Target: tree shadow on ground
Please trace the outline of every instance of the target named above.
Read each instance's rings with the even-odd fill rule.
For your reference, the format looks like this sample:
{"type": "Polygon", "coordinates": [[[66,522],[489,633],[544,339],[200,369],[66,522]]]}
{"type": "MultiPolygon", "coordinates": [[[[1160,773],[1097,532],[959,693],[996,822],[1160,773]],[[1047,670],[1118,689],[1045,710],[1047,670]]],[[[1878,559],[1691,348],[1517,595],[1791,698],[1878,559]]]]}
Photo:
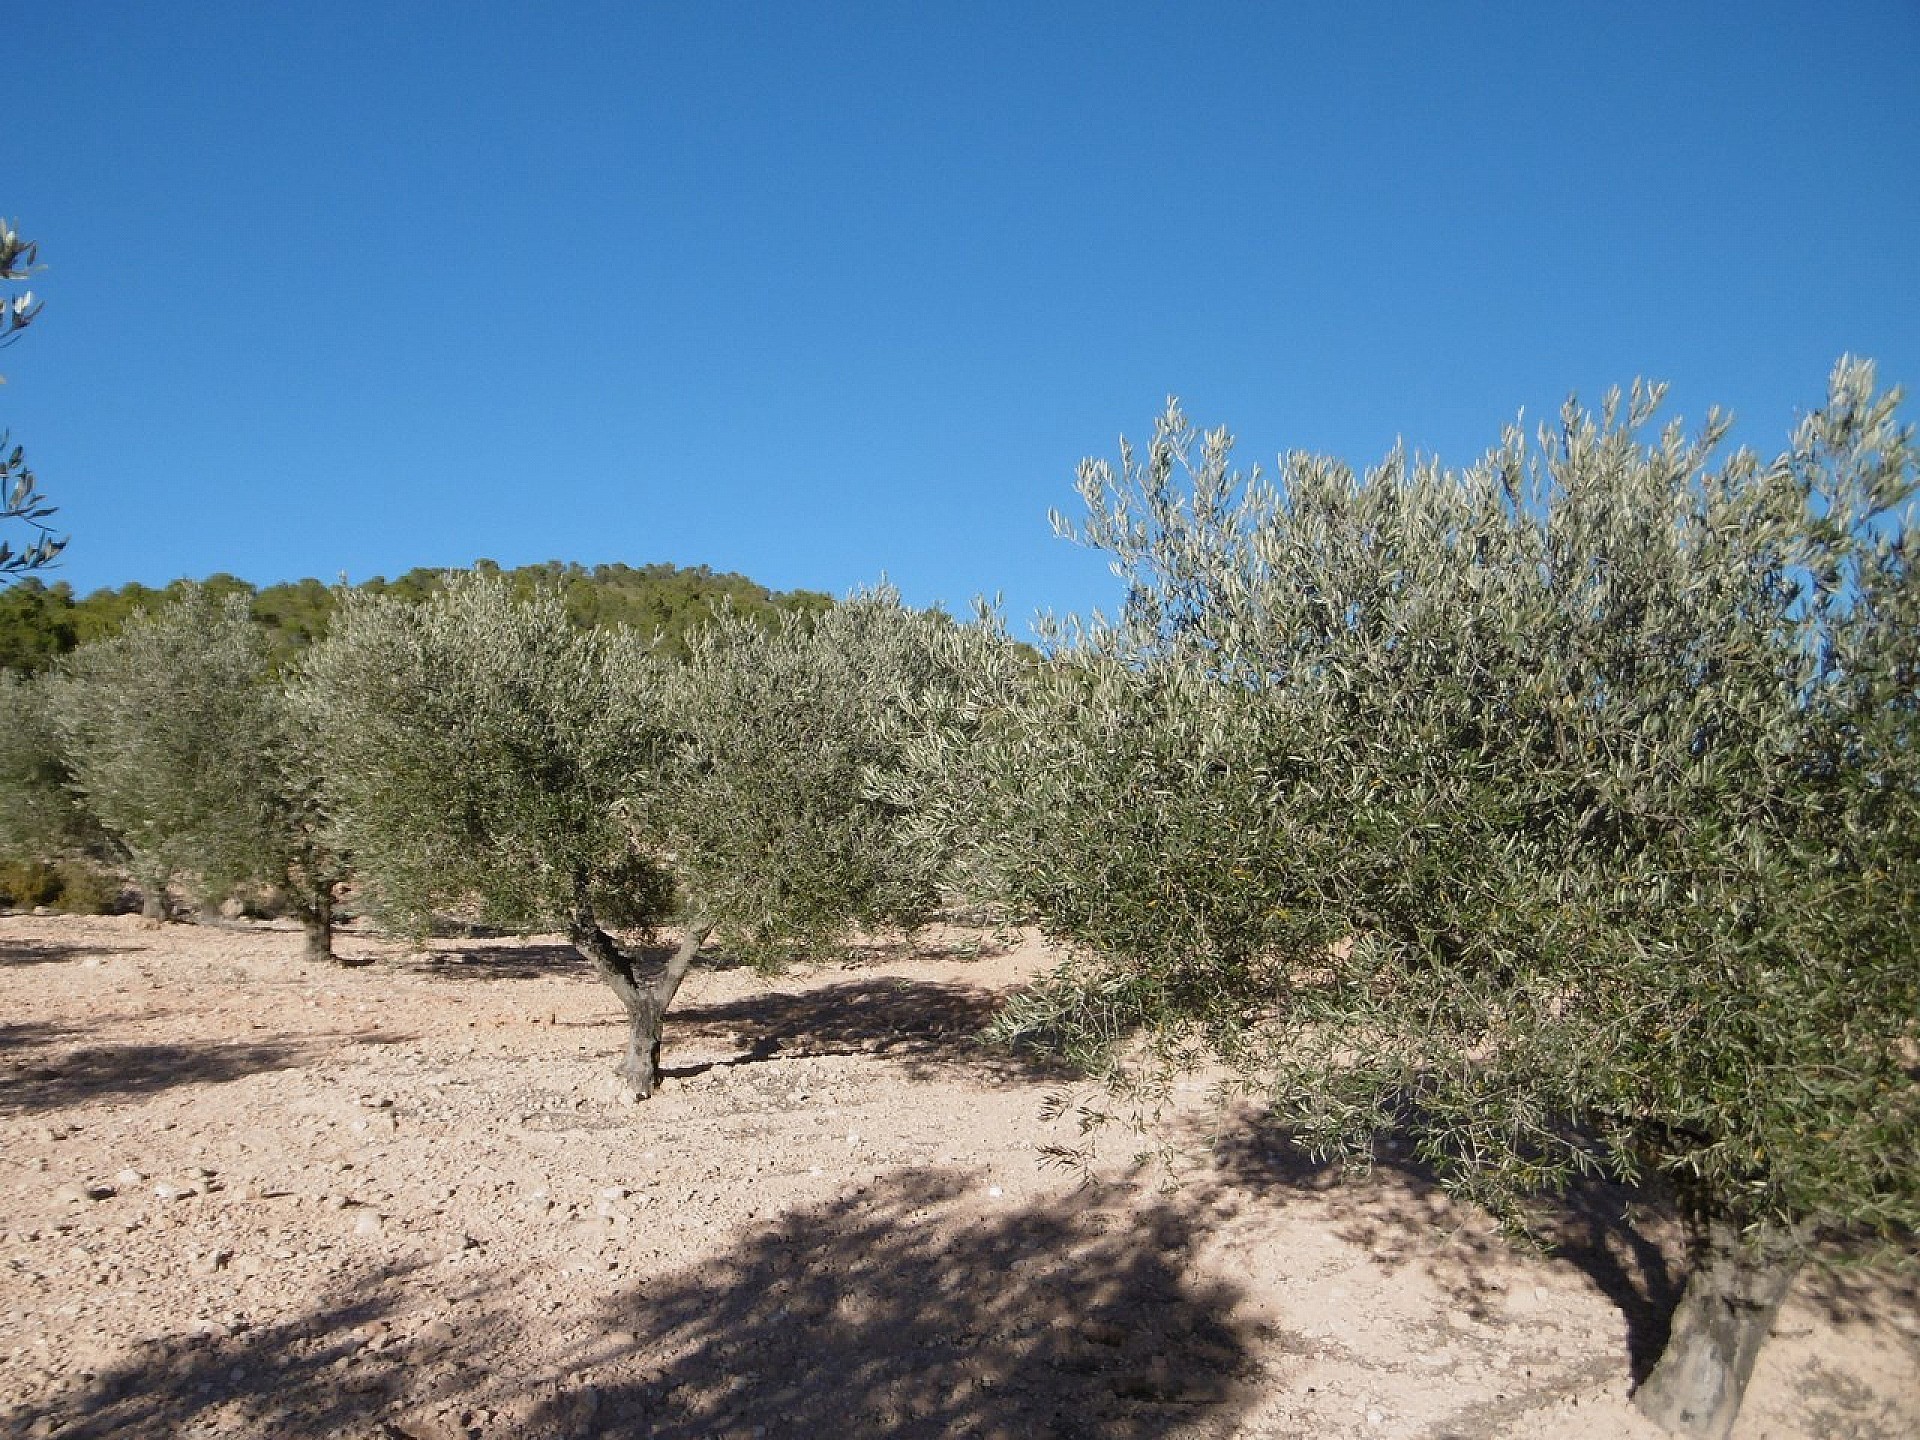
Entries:
{"type": "MultiPolygon", "coordinates": [[[[1418,1262],[1476,1319],[1494,1319],[1525,1249],[1503,1235],[1481,1211],[1449,1200],[1432,1168],[1420,1161],[1406,1135],[1388,1136],[1379,1144],[1371,1177],[1351,1181],[1338,1163],[1317,1162],[1277,1124],[1253,1119],[1216,1140],[1214,1150],[1225,1183],[1271,1200],[1312,1192],[1327,1208],[1342,1239],[1363,1249],[1387,1269],[1418,1262]]],[[[1671,1196],[1658,1184],[1633,1187],[1590,1178],[1534,1203],[1526,1220],[1548,1259],[1570,1266],[1616,1307],[1624,1320],[1631,1380],[1636,1387],[1646,1380],[1668,1344],[1673,1317],[1686,1283],[1683,1231],[1671,1196]]],[[[1816,1262],[1796,1276],[1792,1297],[1835,1326],[1860,1325],[1887,1330],[1920,1311],[1920,1281],[1909,1266],[1877,1267],[1816,1262]]]]}
{"type": "Polygon", "coordinates": [[[396,1272],[386,1269],[343,1286],[335,1298],[311,1312],[236,1332],[223,1325],[195,1325],[149,1339],[121,1361],[109,1362],[81,1354],[47,1397],[0,1418],[8,1434],[58,1434],[62,1440],[169,1439],[212,1423],[227,1433],[284,1436],[291,1440],[366,1434],[369,1420],[407,1388],[407,1356],[368,1349],[368,1340],[391,1312],[400,1293],[396,1272]],[[57,1422],[57,1431],[33,1428],[45,1420],[57,1422]]]}
{"type": "Polygon", "coordinates": [[[1072,1073],[1057,1058],[1001,1046],[986,1039],[983,1033],[1005,1000],[1000,991],[960,983],[889,977],[845,980],[796,992],[770,990],[724,1002],[679,1007],[669,1012],[665,1031],[668,1051],[690,1039],[721,1038],[749,1046],[746,1054],[734,1059],[681,1067],[667,1066],[663,1072],[669,1078],[685,1078],[716,1067],[825,1056],[870,1056],[898,1064],[909,1077],[918,1081],[954,1071],[1040,1078],[1062,1078],[1072,1073]]]}
{"type": "Polygon", "coordinates": [[[675,1440],[718,1435],[932,1437],[1226,1437],[1261,1389],[1254,1334],[1233,1315],[1234,1287],[1190,1278],[1195,1222],[1167,1208],[1105,1212],[1093,1198],[982,1212],[978,1177],[914,1170],[837,1202],[796,1211],[693,1266],[618,1290],[585,1311],[530,1324],[524,1274],[491,1273],[437,1323],[409,1292],[409,1275],[389,1266],[356,1272],[314,1309],[232,1334],[171,1334],[124,1356],[74,1359],[42,1399],[0,1419],[21,1435],[49,1417],[70,1440],[158,1440],[203,1429],[304,1440],[350,1434],[405,1440],[477,1435],[675,1440]]]}
{"type": "MultiPolygon", "coordinates": [[[[1418,1260],[1475,1319],[1488,1320],[1521,1251],[1479,1212],[1450,1201],[1433,1169],[1417,1158],[1410,1138],[1393,1134],[1377,1142],[1372,1173],[1363,1180],[1352,1178],[1339,1162],[1316,1161],[1283,1126],[1253,1119],[1215,1140],[1214,1156],[1229,1183],[1268,1199],[1309,1192],[1319,1197],[1335,1220],[1337,1234],[1389,1269],[1418,1260]]],[[[1587,1179],[1556,1198],[1539,1200],[1527,1219],[1534,1236],[1554,1256],[1583,1274],[1624,1316],[1633,1382],[1644,1381],[1665,1348],[1685,1279],[1679,1256],[1679,1231],[1670,1200],[1658,1191],[1587,1179]]]]}
{"type": "Polygon", "coordinates": [[[417,952],[392,963],[394,967],[438,981],[477,981],[529,980],[558,975],[590,976],[589,966],[572,945],[532,942],[497,946],[478,946],[417,952]]]}
{"type": "MultiPolygon", "coordinates": [[[[1223,1282],[1197,1283],[1186,1274],[1196,1237],[1193,1221],[1165,1206],[1134,1214],[1103,1212],[1089,1198],[985,1216],[966,1203],[979,1182],[947,1171],[907,1171],[836,1203],[788,1215],[715,1259],[608,1301],[571,1368],[596,1379],[599,1435],[684,1440],[715,1434],[1126,1437],[1230,1433],[1257,1371],[1246,1333],[1230,1314],[1239,1294],[1223,1282]]],[[[559,1434],[582,1418],[577,1397],[557,1394],[539,1416],[559,1434]]]]}
{"type": "Polygon", "coordinates": [[[951,934],[949,928],[937,926],[921,932],[864,937],[852,944],[840,958],[843,965],[852,968],[914,960],[969,961],[986,960],[1010,954],[1020,946],[1023,937],[1000,930],[988,930],[969,924],[951,934]]]}
{"type": "Polygon", "coordinates": [[[74,943],[22,938],[0,940],[0,966],[8,967],[66,963],[91,957],[100,957],[118,954],[135,953],[132,947],[108,946],[92,943],[74,943]]]}
{"type": "Polygon", "coordinates": [[[1882,1326],[1920,1315],[1920,1276],[1916,1275],[1910,1248],[1897,1268],[1870,1269],[1846,1264],[1816,1264],[1803,1271],[1796,1281],[1795,1293],[1821,1312],[1827,1321],[1836,1325],[1859,1324],[1882,1326]]]}
{"type": "Polygon", "coordinates": [[[343,1043],[403,1043],[414,1037],[387,1033],[305,1036],[297,1041],[211,1042],[196,1044],[73,1044],[84,1032],[71,1027],[42,1024],[0,1024],[0,1064],[7,1081],[0,1093],[0,1116],[20,1116],[88,1105],[105,1099],[124,1100],[156,1094],[178,1086],[225,1083],[258,1073],[337,1061],[343,1043]]]}
{"type": "MultiPolygon", "coordinates": [[[[520,940],[497,944],[470,943],[459,946],[419,950],[391,963],[394,967],[437,980],[460,981],[524,980],[564,974],[596,979],[588,962],[571,944],[520,940]]],[[[676,949],[673,943],[628,941],[622,945],[644,977],[663,970],[676,949]]],[[[712,970],[741,968],[742,964],[710,951],[703,951],[698,968],[712,970]]]]}

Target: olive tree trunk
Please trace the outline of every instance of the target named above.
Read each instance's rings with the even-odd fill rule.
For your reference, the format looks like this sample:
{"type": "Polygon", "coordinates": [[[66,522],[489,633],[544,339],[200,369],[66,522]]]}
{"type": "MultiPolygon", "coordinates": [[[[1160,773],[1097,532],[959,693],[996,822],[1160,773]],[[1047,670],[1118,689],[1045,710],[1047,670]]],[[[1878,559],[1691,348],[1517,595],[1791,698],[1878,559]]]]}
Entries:
{"type": "Polygon", "coordinates": [[[681,983],[713,927],[704,918],[690,921],[675,952],[658,974],[643,980],[632,961],[598,924],[590,904],[583,895],[577,901],[569,926],[569,939],[621,1001],[630,1021],[626,1048],[614,1071],[636,1099],[649,1099],[659,1084],[661,1035],[665,1015],[681,983]]]}
{"type": "Polygon", "coordinates": [[[333,954],[334,901],[331,883],[321,882],[313,885],[298,907],[304,931],[304,959],[311,963],[334,963],[337,957],[333,954]]]}
{"type": "Polygon", "coordinates": [[[1730,1217],[1698,1210],[1687,1215],[1688,1282],[1673,1317],[1668,1344],[1651,1374],[1634,1394],[1634,1404],[1647,1417],[1671,1431],[1708,1440],[1726,1436],[1737,1415],[1758,1354],[1803,1260],[1799,1237],[1777,1224],[1746,1235],[1730,1217]]]}
{"type": "Polygon", "coordinates": [[[135,872],[135,880],[142,897],[142,918],[147,921],[163,923],[171,918],[167,892],[169,876],[165,870],[143,867],[135,872]]]}

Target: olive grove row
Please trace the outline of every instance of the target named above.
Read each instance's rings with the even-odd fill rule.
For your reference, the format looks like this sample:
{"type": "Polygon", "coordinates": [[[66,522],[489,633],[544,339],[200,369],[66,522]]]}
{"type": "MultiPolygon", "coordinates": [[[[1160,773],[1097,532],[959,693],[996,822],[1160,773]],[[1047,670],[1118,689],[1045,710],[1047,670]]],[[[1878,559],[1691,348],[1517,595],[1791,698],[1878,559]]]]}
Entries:
{"type": "Polygon", "coordinates": [[[1226,432],[1198,433],[1171,404],[1144,450],[1081,468],[1085,518],[1056,527],[1107,554],[1128,588],[1124,610],[1019,646],[990,615],[961,626],[876,593],[768,628],[721,618],[665,664],[633,634],[583,631],[555,604],[468,579],[419,604],[346,596],[324,640],[276,678],[238,607],[196,596],[5,690],[11,735],[0,755],[0,840],[62,846],[104,826],[149,891],[182,872],[211,887],[266,872],[301,897],[320,951],[339,884],[396,925],[461,908],[502,924],[564,928],[633,1021],[620,1073],[642,1095],[655,1084],[663,1012],[705,944],[772,959],[830,947],[856,927],[912,925],[957,892],[1045,930],[1065,960],[1004,1017],[1008,1040],[1056,1047],[1137,1087],[1206,1057],[1316,1153],[1364,1163],[1384,1137],[1404,1139],[1458,1193],[1522,1221],[1530,1198],[1596,1175],[1673,1194],[1689,1235],[1689,1280],[1667,1350],[1638,1403],[1672,1429],[1724,1434],[1781,1297],[1808,1255],[1912,1244],[1920,1203],[1920,609],[1909,561],[1915,449],[1869,365],[1848,360],[1775,458],[1727,447],[1727,421],[1656,425],[1659,391],[1644,386],[1528,435],[1516,428],[1464,473],[1394,455],[1372,471],[1293,454],[1272,478],[1235,471],[1226,432]],[[669,962],[644,966],[617,938],[677,917],[683,941],[669,962]]]}
{"type": "Polygon", "coordinates": [[[857,596],[822,613],[755,619],[724,612],[692,634],[685,659],[665,659],[637,631],[577,626],[555,593],[518,599],[502,576],[458,575],[424,601],[345,592],[324,639],[279,674],[244,597],[195,591],[72,653],[45,675],[0,678],[13,729],[0,744],[0,850],[45,855],[103,845],[121,857],[157,920],[178,885],[208,904],[245,886],[275,885],[306,924],[312,958],[330,958],[335,902],[349,886],[355,903],[401,933],[425,934],[441,915],[525,930],[564,929],[629,1011],[634,1039],[620,1071],[643,1097],[655,1086],[661,1017],[688,965],[709,937],[759,961],[821,951],[854,927],[914,926],[938,900],[932,869],[904,845],[892,806],[871,796],[865,778],[888,764],[899,735],[896,697],[932,688],[933,637],[951,622],[904,608],[890,591],[857,596]],[[643,935],[678,916],[686,939],[664,974],[652,974],[612,936],[643,935]]]}

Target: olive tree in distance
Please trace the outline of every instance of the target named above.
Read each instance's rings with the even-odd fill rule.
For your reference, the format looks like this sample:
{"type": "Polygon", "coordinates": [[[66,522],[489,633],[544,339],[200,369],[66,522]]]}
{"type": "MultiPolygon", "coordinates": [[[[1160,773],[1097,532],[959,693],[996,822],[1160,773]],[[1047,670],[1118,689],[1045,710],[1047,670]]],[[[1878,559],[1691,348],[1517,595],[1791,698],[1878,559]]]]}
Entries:
{"type": "Polygon", "coordinates": [[[694,920],[666,973],[649,979],[603,927],[652,930],[672,909],[672,881],[645,842],[656,797],[650,787],[664,740],[645,689],[645,671],[622,637],[576,629],[552,595],[520,604],[498,579],[466,575],[418,605],[352,591],[342,596],[327,634],[301,660],[290,694],[323,759],[323,802],[338,844],[352,859],[360,903],[392,928],[424,935],[438,912],[459,911],[508,928],[563,927],[626,1007],[634,1036],[621,1070],[639,1092],[652,1085],[645,1032],[663,1010],[706,935],[706,924],[694,920]]]}
{"type": "Polygon", "coordinates": [[[1109,551],[1131,590],[1125,612],[1030,672],[980,666],[972,718],[915,752],[926,794],[969,839],[974,873],[1078,952],[1010,1021],[1014,1032],[1095,1053],[1144,1027],[1175,1067],[1210,1047],[1313,1153],[1365,1164],[1382,1135],[1406,1135],[1450,1188],[1524,1224],[1528,1197],[1596,1175],[1666,1187],[1686,1227],[1686,1285],[1666,1350],[1635,1396],[1642,1411],[1676,1431],[1724,1435],[1779,1303],[1808,1255],[1912,1246],[1920,1197],[1920,614],[1909,553],[1916,475],[1912,435],[1864,362],[1846,361],[1778,458],[1726,452],[1723,417],[1696,434],[1652,424],[1659,392],[1642,386],[1594,416],[1572,405],[1532,443],[1515,427],[1483,462],[1460,475],[1395,456],[1366,476],[1312,455],[1287,456],[1277,482],[1235,472],[1225,432],[1202,436],[1171,406],[1145,455],[1082,467],[1083,541],[1109,551]]]}
{"type": "MultiPolygon", "coordinates": [[[[683,670],[655,658],[637,633],[580,630],[553,593],[518,600],[496,579],[461,576],[420,606],[348,595],[325,640],[307,655],[295,693],[325,756],[326,805],[373,908],[392,924],[423,932],[437,912],[462,911],[513,929],[561,929],[623,1004],[629,1039],[615,1071],[637,1099],[655,1092],[665,1012],[710,936],[765,959],[824,942],[853,922],[880,916],[911,918],[880,882],[885,868],[861,859],[888,843],[858,785],[860,728],[854,708],[833,716],[818,703],[828,692],[803,680],[804,656],[850,663],[827,635],[843,633],[838,614],[781,619],[769,633],[747,621],[723,619],[683,670]],[[677,917],[679,945],[658,965],[615,937],[623,929],[645,936],[677,917]],[[791,682],[784,690],[749,675],[761,666],[791,682]]],[[[875,601],[902,625],[917,623],[896,605],[875,601]]]]}
{"type": "Polygon", "coordinates": [[[57,676],[47,673],[25,675],[0,667],[0,772],[0,861],[55,862],[111,848],[111,841],[73,789],[72,777],[55,722],[57,676]]]}
{"type": "Polygon", "coordinates": [[[333,890],[343,877],[341,862],[321,830],[308,748],[294,726],[280,681],[271,671],[268,639],[252,621],[245,596],[216,597],[195,586],[174,602],[134,616],[117,635],[83,645],[65,658],[49,681],[48,706],[71,777],[87,808],[124,850],[150,919],[166,919],[168,886],[178,877],[189,880],[202,900],[218,900],[241,884],[264,882],[280,887],[305,925],[309,959],[332,960],[333,890]]]}

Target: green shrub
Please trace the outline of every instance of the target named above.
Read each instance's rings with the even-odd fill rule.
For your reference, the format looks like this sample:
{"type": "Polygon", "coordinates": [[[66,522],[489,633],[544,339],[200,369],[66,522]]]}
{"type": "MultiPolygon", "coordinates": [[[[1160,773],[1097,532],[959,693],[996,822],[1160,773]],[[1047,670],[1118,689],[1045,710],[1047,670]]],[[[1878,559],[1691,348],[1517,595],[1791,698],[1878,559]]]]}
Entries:
{"type": "Polygon", "coordinates": [[[17,860],[0,863],[0,904],[24,911],[46,906],[62,914],[91,915],[113,913],[120,908],[122,889],[119,878],[86,860],[70,859],[51,863],[40,860],[17,860]]]}
{"type": "Polygon", "coordinates": [[[123,908],[122,899],[123,888],[118,877],[84,860],[70,860],[56,866],[58,893],[50,903],[58,913],[74,915],[97,915],[117,913],[123,908]]]}
{"type": "Polygon", "coordinates": [[[41,861],[10,861],[0,865],[0,903],[19,909],[29,910],[38,906],[51,905],[61,892],[61,879],[55,868],[41,861]]]}

